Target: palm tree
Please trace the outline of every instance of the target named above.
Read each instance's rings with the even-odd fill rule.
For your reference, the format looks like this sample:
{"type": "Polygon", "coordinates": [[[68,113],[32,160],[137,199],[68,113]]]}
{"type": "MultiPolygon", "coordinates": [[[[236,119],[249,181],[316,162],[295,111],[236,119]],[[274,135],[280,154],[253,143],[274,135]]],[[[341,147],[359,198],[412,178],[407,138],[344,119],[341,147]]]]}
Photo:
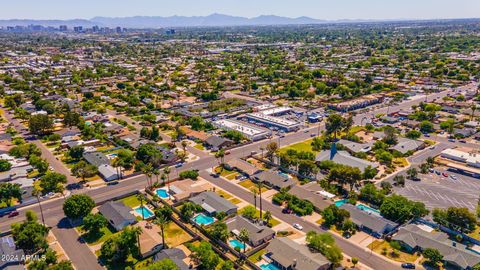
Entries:
{"type": "Polygon", "coordinates": [[[472,112],[471,116],[471,120],[475,119],[474,118],[475,112],[477,109],[477,105],[476,104],[472,104],[471,107],[472,112]]]}
{"type": "Polygon", "coordinates": [[[247,230],[244,228],[242,228],[238,236],[239,240],[243,242],[243,252],[245,255],[246,245],[246,244],[249,240],[249,234],[248,230],[247,230]]]}
{"type": "Polygon", "coordinates": [[[42,224],[45,226],[45,222],[44,217],[43,210],[40,200],[39,196],[40,196],[41,191],[36,188],[35,187],[32,193],[32,195],[36,196],[40,211],[42,220],[42,224]]]}
{"type": "Polygon", "coordinates": [[[253,189],[251,190],[254,196],[254,206],[256,210],[257,208],[257,201],[256,203],[257,195],[257,190],[255,188],[251,188],[253,189]]]}
{"type": "Polygon", "coordinates": [[[142,228],[138,226],[133,226],[135,227],[131,227],[130,232],[131,230],[131,233],[135,234],[137,242],[138,250],[139,253],[141,253],[141,250],[140,241],[139,237],[142,232],[142,228]]]}
{"type": "Polygon", "coordinates": [[[166,175],[167,185],[169,188],[170,176],[171,171],[170,167],[166,167],[163,169],[163,173],[166,175]]]}
{"type": "Polygon", "coordinates": [[[262,213],[263,209],[262,204],[262,194],[263,182],[260,182],[256,185],[258,185],[259,195],[259,200],[260,212],[259,217],[261,221],[262,219],[262,213]]]}
{"type": "Polygon", "coordinates": [[[137,199],[141,200],[140,201],[142,212],[142,220],[145,220],[144,213],[145,212],[144,209],[143,199],[144,200],[143,194],[139,193],[141,194],[137,194],[137,199]]]}
{"type": "Polygon", "coordinates": [[[160,215],[159,217],[158,215],[155,221],[155,222],[160,228],[162,239],[162,244],[163,248],[166,248],[165,241],[165,232],[164,234],[165,227],[169,221],[168,218],[163,215],[160,215]]]}
{"type": "Polygon", "coordinates": [[[261,158],[264,158],[264,152],[265,148],[262,146],[261,148],[260,146],[261,154],[261,158]]]}
{"type": "Polygon", "coordinates": [[[159,180],[160,170],[155,168],[154,170],[153,168],[153,173],[156,177],[156,184],[158,185],[159,180]]]}
{"type": "Polygon", "coordinates": [[[151,163],[149,163],[142,167],[142,172],[146,175],[147,179],[147,189],[151,187],[152,185],[151,180],[153,171],[153,167],[151,163]]]}
{"type": "Polygon", "coordinates": [[[188,145],[187,141],[183,140],[182,139],[181,145],[183,149],[184,152],[186,152],[186,148],[188,145]]]}
{"type": "Polygon", "coordinates": [[[268,226],[268,223],[269,225],[271,218],[272,220],[272,215],[270,211],[266,211],[264,215],[264,219],[268,226]]]}

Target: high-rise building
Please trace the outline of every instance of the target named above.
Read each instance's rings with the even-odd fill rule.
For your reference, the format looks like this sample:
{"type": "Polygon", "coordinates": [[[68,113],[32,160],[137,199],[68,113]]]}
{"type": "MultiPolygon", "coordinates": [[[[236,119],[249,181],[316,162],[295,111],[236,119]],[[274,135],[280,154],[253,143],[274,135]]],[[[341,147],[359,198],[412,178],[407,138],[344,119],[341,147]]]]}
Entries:
{"type": "Polygon", "coordinates": [[[68,30],[68,29],[67,25],[60,25],[59,28],[60,31],[64,32],[68,30]]]}
{"type": "Polygon", "coordinates": [[[83,27],[81,26],[78,26],[74,27],[74,32],[78,32],[76,33],[81,32],[83,31],[83,27]]]}

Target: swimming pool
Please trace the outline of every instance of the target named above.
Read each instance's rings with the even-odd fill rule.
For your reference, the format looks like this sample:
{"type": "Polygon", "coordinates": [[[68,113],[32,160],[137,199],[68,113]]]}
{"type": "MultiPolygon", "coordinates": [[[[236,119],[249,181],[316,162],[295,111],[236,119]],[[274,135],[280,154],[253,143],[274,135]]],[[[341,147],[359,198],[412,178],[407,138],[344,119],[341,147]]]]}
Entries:
{"type": "Polygon", "coordinates": [[[232,239],[234,240],[229,240],[229,243],[234,249],[238,247],[238,249],[239,247],[241,251],[242,250],[246,247],[245,244],[236,239],[232,239]]]}
{"type": "Polygon", "coordinates": [[[263,270],[282,270],[276,266],[272,263],[268,263],[270,264],[264,264],[259,267],[263,270]]]}
{"type": "Polygon", "coordinates": [[[348,202],[348,201],[347,199],[343,199],[341,200],[335,201],[335,205],[338,207],[339,207],[348,202]]]}
{"type": "Polygon", "coordinates": [[[376,209],[370,207],[366,205],[360,203],[356,205],[356,207],[364,211],[369,212],[371,213],[380,215],[380,211],[376,209]]]}
{"type": "Polygon", "coordinates": [[[156,193],[159,197],[164,199],[169,198],[169,194],[168,194],[167,190],[163,189],[158,189],[157,188],[156,193]]]}
{"type": "Polygon", "coordinates": [[[148,219],[154,216],[154,214],[151,210],[144,206],[142,207],[138,207],[133,210],[139,215],[145,219],[148,219]]]}
{"type": "Polygon", "coordinates": [[[278,172],[278,174],[287,178],[289,178],[289,175],[286,173],[282,172],[278,172]]]}
{"type": "Polygon", "coordinates": [[[193,218],[194,222],[200,225],[209,225],[213,223],[215,221],[213,217],[208,216],[202,213],[200,214],[199,214],[193,218]]]}

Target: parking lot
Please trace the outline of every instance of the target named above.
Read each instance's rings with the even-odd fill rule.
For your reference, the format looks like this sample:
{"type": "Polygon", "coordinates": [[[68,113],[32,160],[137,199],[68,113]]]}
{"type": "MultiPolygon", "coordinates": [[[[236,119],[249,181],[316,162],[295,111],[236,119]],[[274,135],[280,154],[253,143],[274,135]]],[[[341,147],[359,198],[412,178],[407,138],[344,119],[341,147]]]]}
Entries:
{"type": "Polygon", "coordinates": [[[395,188],[396,193],[415,201],[423,202],[429,208],[445,208],[453,206],[456,207],[465,207],[474,212],[475,210],[480,193],[480,179],[478,179],[448,171],[444,168],[436,168],[437,171],[448,174],[447,177],[433,173],[429,173],[425,175],[419,174],[420,181],[416,181],[406,180],[405,187],[403,188],[395,188]]]}

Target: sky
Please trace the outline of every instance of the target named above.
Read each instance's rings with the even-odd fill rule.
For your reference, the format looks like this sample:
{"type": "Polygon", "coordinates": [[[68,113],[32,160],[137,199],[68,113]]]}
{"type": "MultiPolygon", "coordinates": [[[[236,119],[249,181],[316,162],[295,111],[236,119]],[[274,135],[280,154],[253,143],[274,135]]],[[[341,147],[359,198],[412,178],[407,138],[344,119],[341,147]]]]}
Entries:
{"type": "Polygon", "coordinates": [[[252,17],[260,15],[274,15],[290,17],[308,16],[313,18],[330,20],[343,19],[435,19],[448,18],[480,18],[480,0],[74,0],[0,0],[0,19],[69,19],[78,18],[87,19],[97,16],[115,17],[142,16],[171,16],[175,15],[192,16],[203,16],[218,13],[237,16],[252,17]]]}

